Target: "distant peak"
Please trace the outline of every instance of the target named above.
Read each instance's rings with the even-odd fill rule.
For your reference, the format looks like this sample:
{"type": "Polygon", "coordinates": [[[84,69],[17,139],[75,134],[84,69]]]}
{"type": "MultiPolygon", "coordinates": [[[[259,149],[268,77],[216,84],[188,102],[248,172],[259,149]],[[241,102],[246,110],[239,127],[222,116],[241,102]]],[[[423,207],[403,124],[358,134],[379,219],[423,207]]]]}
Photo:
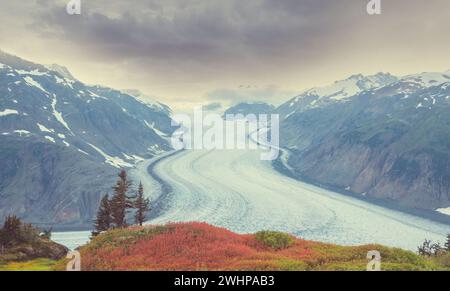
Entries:
{"type": "Polygon", "coordinates": [[[371,75],[355,74],[344,80],[361,80],[365,79],[382,78],[387,78],[385,77],[393,78],[397,78],[388,72],[378,72],[378,73],[371,75]]]}
{"type": "Polygon", "coordinates": [[[382,77],[386,76],[388,77],[392,77],[394,76],[390,73],[388,72],[384,73],[386,72],[379,72],[373,76],[377,76],[382,77]]]}
{"type": "Polygon", "coordinates": [[[348,78],[346,79],[348,80],[352,79],[356,80],[360,80],[364,78],[364,75],[360,74],[355,74],[353,75],[352,75],[348,78]]]}
{"type": "Polygon", "coordinates": [[[70,72],[65,66],[63,66],[56,64],[52,64],[47,66],[48,69],[54,71],[58,73],[64,77],[71,80],[76,80],[70,72]]]}

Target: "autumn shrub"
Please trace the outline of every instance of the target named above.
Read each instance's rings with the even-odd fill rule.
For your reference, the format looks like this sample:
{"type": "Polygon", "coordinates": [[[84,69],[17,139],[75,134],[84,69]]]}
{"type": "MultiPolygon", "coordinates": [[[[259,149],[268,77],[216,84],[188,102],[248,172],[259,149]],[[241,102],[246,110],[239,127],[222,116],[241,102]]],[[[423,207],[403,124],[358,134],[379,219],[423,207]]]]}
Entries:
{"type": "Polygon", "coordinates": [[[284,249],[288,247],[294,243],[295,239],[290,235],[285,233],[273,231],[260,231],[255,234],[255,239],[262,244],[267,247],[277,250],[284,249]]]}
{"type": "Polygon", "coordinates": [[[438,264],[435,258],[424,258],[408,251],[376,245],[370,245],[355,247],[328,244],[303,240],[280,232],[264,231],[253,234],[236,234],[224,228],[215,227],[204,223],[173,223],[163,226],[153,226],[137,227],[111,230],[96,237],[87,245],[81,248],[82,258],[81,262],[83,270],[166,270],[189,271],[203,270],[244,271],[275,271],[326,270],[342,270],[361,271],[365,270],[368,262],[366,257],[369,250],[380,250],[382,257],[382,270],[429,270],[444,269],[441,264],[448,263],[448,258],[441,257],[442,262],[438,264]]]}

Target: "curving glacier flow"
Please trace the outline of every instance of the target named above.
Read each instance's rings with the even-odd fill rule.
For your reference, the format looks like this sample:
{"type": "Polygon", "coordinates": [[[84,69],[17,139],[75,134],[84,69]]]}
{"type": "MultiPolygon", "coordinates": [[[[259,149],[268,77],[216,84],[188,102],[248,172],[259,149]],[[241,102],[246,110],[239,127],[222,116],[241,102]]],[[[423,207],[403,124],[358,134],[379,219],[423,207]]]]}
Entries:
{"type": "Polygon", "coordinates": [[[274,170],[270,162],[260,160],[260,152],[256,150],[187,150],[179,152],[171,153],[153,160],[142,162],[131,173],[134,179],[141,180],[155,203],[152,218],[146,223],[151,224],[190,221],[203,221],[241,233],[250,233],[262,230],[275,230],[288,232],[301,238],[346,245],[355,245],[376,243],[413,250],[426,239],[443,242],[450,230],[450,226],[375,205],[290,178],[274,170]]]}

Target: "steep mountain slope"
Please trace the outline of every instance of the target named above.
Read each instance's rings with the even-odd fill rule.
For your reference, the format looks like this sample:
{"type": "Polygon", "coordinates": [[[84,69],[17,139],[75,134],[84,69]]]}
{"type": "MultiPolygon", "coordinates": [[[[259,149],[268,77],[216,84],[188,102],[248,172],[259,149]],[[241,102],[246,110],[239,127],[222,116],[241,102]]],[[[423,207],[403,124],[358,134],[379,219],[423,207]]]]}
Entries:
{"type": "Polygon", "coordinates": [[[370,76],[364,76],[360,74],[351,76],[344,80],[337,81],[333,84],[322,87],[313,88],[305,91],[278,107],[277,111],[282,117],[286,118],[295,113],[298,113],[310,109],[321,107],[330,104],[347,101],[353,96],[363,91],[384,86],[392,83],[398,80],[396,77],[388,73],[380,73],[370,76]]]}
{"type": "Polygon", "coordinates": [[[285,118],[282,127],[282,143],[293,151],[288,162],[297,175],[310,178],[322,183],[343,188],[365,196],[390,200],[407,207],[433,210],[437,208],[449,207],[450,200],[450,75],[443,73],[424,73],[405,77],[381,87],[362,91],[343,102],[331,102],[309,108],[301,107],[285,118]]]}
{"type": "Polygon", "coordinates": [[[108,88],[86,85],[73,78],[67,69],[54,65],[48,67],[32,63],[4,53],[0,53],[0,155],[3,167],[0,171],[0,217],[8,213],[14,213],[29,221],[48,224],[70,224],[81,225],[90,224],[100,196],[110,189],[117,168],[133,166],[135,162],[170,148],[166,137],[172,133],[171,120],[166,107],[158,107],[150,106],[133,96],[108,88]]]}

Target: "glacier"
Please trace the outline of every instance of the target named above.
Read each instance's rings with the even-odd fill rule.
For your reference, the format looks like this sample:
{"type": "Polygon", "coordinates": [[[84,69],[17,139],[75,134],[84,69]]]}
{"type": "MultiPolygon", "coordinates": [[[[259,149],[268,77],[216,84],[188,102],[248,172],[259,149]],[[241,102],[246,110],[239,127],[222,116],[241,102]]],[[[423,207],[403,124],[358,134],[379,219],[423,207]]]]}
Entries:
{"type": "MultiPolygon", "coordinates": [[[[199,221],[226,228],[239,233],[252,233],[262,230],[274,230],[287,232],[304,239],[343,245],[381,244],[416,251],[418,246],[426,239],[443,242],[450,231],[450,225],[443,224],[427,219],[386,208],[315,186],[286,176],[275,170],[270,161],[260,161],[260,150],[185,150],[169,152],[149,160],[141,161],[128,173],[135,182],[142,181],[147,195],[153,202],[153,209],[146,224],[162,224],[172,222],[199,221]]],[[[88,232],[74,232],[70,234],[56,233],[57,242],[73,247],[88,241],[88,232]]]]}
{"type": "MultiPolygon", "coordinates": [[[[374,205],[364,201],[327,190],[287,177],[274,170],[270,162],[260,161],[258,151],[244,150],[188,150],[171,155],[157,162],[154,173],[171,186],[172,192],[164,197],[164,210],[156,217],[151,219],[146,223],[157,224],[170,222],[201,221],[226,228],[239,233],[250,233],[262,230],[275,230],[287,232],[305,239],[345,245],[371,244],[376,243],[415,251],[425,238],[443,242],[450,231],[450,226],[412,215],[374,205]]],[[[150,195],[154,200],[158,198],[159,188],[154,186],[156,182],[150,177],[151,182],[147,182],[147,189],[155,189],[150,195]]],[[[146,168],[141,166],[134,169],[141,174],[133,174],[142,180],[147,175],[146,168]]]]}

